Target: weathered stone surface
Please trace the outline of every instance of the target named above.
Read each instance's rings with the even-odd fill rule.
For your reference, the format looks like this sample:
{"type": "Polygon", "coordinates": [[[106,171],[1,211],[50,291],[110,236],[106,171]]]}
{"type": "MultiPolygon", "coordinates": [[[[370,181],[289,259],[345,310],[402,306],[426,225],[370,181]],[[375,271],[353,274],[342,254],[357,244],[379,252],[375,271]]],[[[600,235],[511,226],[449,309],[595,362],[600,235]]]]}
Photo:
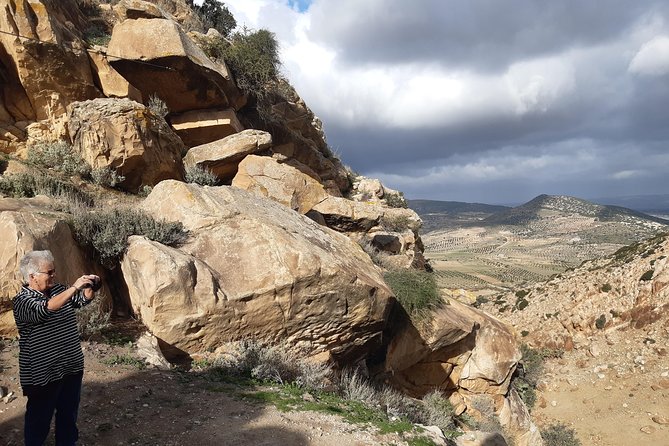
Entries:
{"type": "Polygon", "coordinates": [[[232,182],[232,186],[251,191],[262,196],[268,197],[297,211],[302,214],[309,212],[315,205],[328,197],[323,187],[318,181],[287,164],[282,164],[273,158],[248,155],[239,165],[239,170],[232,182]]]}
{"type": "Polygon", "coordinates": [[[175,20],[182,25],[185,29],[189,29],[206,31],[199,16],[190,8],[184,0],[149,0],[162,9],[162,11],[167,13],[175,20]]]}
{"type": "Polygon", "coordinates": [[[248,155],[265,151],[272,146],[272,138],[269,133],[258,130],[248,129],[214,142],[191,148],[183,159],[183,163],[187,167],[198,166],[209,170],[217,176],[223,182],[230,182],[237,172],[238,166],[242,159],[248,155]]]}
{"type": "Polygon", "coordinates": [[[183,179],[183,168],[181,156],[184,150],[184,145],[163,119],[155,116],[143,105],[127,99],[95,99],[97,100],[73,103],[68,108],[69,124],[69,134],[75,150],[94,168],[110,167],[126,178],[120,185],[127,190],[135,191],[145,184],[151,186],[165,179],[183,179]]]}
{"type": "Polygon", "coordinates": [[[297,348],[303,347],[314,353],[328,351],[338,359],[365,353],[379,341],[390,304],[390,291],[386,286],[379,271],[360,248],[346,237],[326,229],[282,205],[233,187],[205,187],[165,180],[156,186],[143,204],[143,209],[153,215],[182,221],[191,234],[190,242],[176,250],[134,236],[121,264],[134,310],[157,337],[189,353],[204,351],[231,340],[256,337],[274,341],[285,340],[297,348]]]}
{"type": "Polygon", "coordinates": [[[213,109],[209,110],[199,110],[191,111],[180,114],[171,114],[169,118],[171,124],[175,131],[188,147],[198,146],[219,140],[231,135],[242,131],[243,127],[233,109],[220,110],[213,109]]]}
{"type": "Polygon", "coordinates": [[[385,365],[386,371],[391,373],[392,379],[399,387],[416,396],[421,396],[435,388],[452,391],[458,389],[474,393],[506,394],[512,373],[521,357],[510,329],[501,322],[482,312],[453,300],[449,300],[449,305],[437,311],[427,325],[417,328],[409,324],[399,333],[395,335],[388,348],[385,365]]]}
{"type": "Polygon", "coordinates": [[[0,53],[0,63],[9,80],[8,84],[3,86],[5,91],[5,105],[15,120],[41,120],[64,114],[66,106],[69,102],[90,99],[101,96],[94,83],[84,44],[77,36],[79,30],[84,28],[85,19],[81,14],[74,0],[37,0],[17,2],[10,0],[0,0],[0,10],[5,11],[0,16],[0,28],[11,34],[0,34],[0,42],[2,46],[0,53]],[[30,39],[14,37],[18,35],[29,37],[30,39]]]}
{"type": "Polygon", "coordinates": [[[112,7],[120,21],[137,19],[141,18],[146,19],[158,18],[161,19],[170,19],[171,17],[157,5],[151,3],[146,1],[138,0],[122,0],[112,7]]]}
{"type": "Polygon", "coordinates": [[[121,59],[109,58],[111,65],[134,86],[140,90],[145,98],[155,94],[165,102],[171,112],[181,112],[198,109],[219,108],[230,108],[237,109],[245,104],[245,99],[236,86],[224,65],[212,62],[204,53],[183,31],[175,21],[164,19],[150,19],[141,18],[134,20],[127,20],[114,26],[111,40],[108,47],[108,53],[121,59]]]}
{"type": "Polygon", "coordinates": [[[97,78],[100,85],[105,96],[110,97],[117,97],[121,98],[126,97],[140,103],[143,101],[141,92],[134,87],[114,69],[109,63],[105,54],[101,51],[101,47],[95,47],[99,52],[92,51],[88,53],[94,73],[97,78]]]}
{"type": "Polygon", "coordinates": [[[499,413],[499,419],[501,424],[506,430],[509,435],[513,437],[515,445],[522,446],[541,446],[544,444],[539,430],[533,422],[527,409],[515,389],[512,388],[504,402],[504,404],[499,413]]]}
{"type": "Polygon", "coordinates": [[[34,250],[48,249],[52,251],[58,271],[57,282],[72,283],[80,276],[95,271],[94,267],[87,263],[85,255],[73,239],[68,225],[66,221],[67,215],[56,212],[45,206],[45,197],[37,197],[33,199],[20,199],[0,198],[0,270],[0,336],[16,336],[16,328],[11,309],[11,300],[21,287],[22,279],[19,269],[19,262],[25,253],[34,250]]]}
{"type": "Polygon", "coordinates": [[[344,232],[351,231],[368,231],[373,227],[378,225],[384,213],[383,207],[370,203],[366,203],[356,202],[338,197],[328,197],[327,199],[317,204],[313,209],[321,214],[324,218],[328,226],[336,230],[344,232]]]}
{"type": "Polygon", "coordinates": [[[502,435],[498,433],[485,432],[479,431],[470,431],[456,438],[455,441],[456,446],[509,446],[502,435]]]}

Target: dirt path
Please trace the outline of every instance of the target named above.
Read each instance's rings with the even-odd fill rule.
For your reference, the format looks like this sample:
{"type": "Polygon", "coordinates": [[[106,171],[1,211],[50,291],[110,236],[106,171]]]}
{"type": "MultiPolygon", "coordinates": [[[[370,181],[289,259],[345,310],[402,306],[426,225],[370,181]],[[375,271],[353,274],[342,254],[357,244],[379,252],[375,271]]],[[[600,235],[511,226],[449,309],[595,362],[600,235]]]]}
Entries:
{"type": "MultiPolygon", "coordinates": [[[[79,420],[80,446],[129,445],[156,445],[167,446],[190,445],[259,445],[352,446],[393,444],[406,445],[396,434],[380,435],[372,428],[344,423],[339,417],[313,412],[280,412],[276,408],[247,400],[229,387],[214,383],[195,373],[179,373],[174,371],[140,370],[132,365],[110,365],[106,362],[118,356],[128,358],[129,348],[83,342],[86,366],[79,420]]],[[[18,342],[6,342],[0,353],[0,383],[20,396],[7,405],[0,399],[0,446],[22,445],[22,426],[25,403],[18,384],[18,342]]]]}
{"type": "Polygon", "coordinates": [[[561,359],[553,359],[546,364],[542,391],[538,392],[540,406],[532,413],[540,427],[558,420],[575,429],[583,446],[669,446],[669,357],[666,353],[666,349],[655,344],[643,344],[643,336],[629,332],[613,333],[609,342],[594,343],[595,358],[588,349],[568,353],[561,359]]]}

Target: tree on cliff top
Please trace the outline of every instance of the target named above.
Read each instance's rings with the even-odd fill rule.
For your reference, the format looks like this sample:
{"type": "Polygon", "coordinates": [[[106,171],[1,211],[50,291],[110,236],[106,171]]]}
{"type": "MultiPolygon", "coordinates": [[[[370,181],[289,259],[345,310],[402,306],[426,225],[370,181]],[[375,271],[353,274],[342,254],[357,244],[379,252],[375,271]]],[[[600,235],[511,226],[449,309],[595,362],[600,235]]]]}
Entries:
{"type": "Polygon", "coordinates": [[[206,28],[214,28],[225,37],[228,37],[232,31],[237,25],[235,18],[226,6],[216,0],[204,0],[201,5],[196,5],[193,0],[186,0],[186,2],[191,8],[201,19],[206,28]]]}

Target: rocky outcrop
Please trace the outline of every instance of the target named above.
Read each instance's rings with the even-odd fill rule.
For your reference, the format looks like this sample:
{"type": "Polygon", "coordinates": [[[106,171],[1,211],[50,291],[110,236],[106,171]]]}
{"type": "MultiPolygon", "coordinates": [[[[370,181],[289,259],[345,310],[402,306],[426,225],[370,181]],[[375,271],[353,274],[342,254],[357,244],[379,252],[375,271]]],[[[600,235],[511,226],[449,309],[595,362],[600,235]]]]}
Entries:
{"type": "Polygon", "coordinates": [[[226,67],[222,64],[212,62],[204,53],[184,32],[178,24],[168,19],[155,19],[139,18],[135,20],[126,20],[114,26],[111,40],[108,47],[108,53],[120,59],[110,58],[110,63],[121,75],[142,92],[144,98],[156,95],[165,102],[171,112],[182,112],[199,109],[220,108],[238,109],[245,104],[245,98],[237,88],[226,67]]]}
{"type": "Polygon", "coordinates": [[[183,159],[185,167],[198,167],[209,170],[213,173],[223,182],[230,182],[237,172],[239,163],[248,155],[265,151],[272,146],[272,138],[269,133],[250,129],[232,135],[214,142],[191,148],[183,159]]]}
{"type": "Polygon", "coordinates": [[[164,19],[171,19],[170,15],[157,5],[143,0],[122,0],[112,7],[121,22],[128,19],[132,20],[141,18],[146,19],[151,19],[155,18],[164,19]]]}
{"type": "Polygon", "coordinates": [[[224,110],[211,109],[207,110],[199,110],[191,111],[179,114],[170,114],[169,120],[172,127],[182,140],[188,147],[192,147],[202,145],[216,141],[242,131],[243,127],[239,121],[234,110],[230,109],[224,110]]]}
{"type": "Polygon", "coordinates": [[[249,155],[239,164],[239,170],[232,182],[233,187],[248,190],[256,194],[270,198],[303,214],[307,214],[315,205],[328,197],[328,195],[321,184],[316,180],[290,165],[279,163],[275,158],[249,155]]]}
{"type": "Polygon", "coordinates": [[[79,37],[79,30],[84,29],[85,20],[74,0],[40,0],[16,2],[11,0],[0,0],[0,28],[10,34],[0,34],[0,66],[8,81],[4,86],[4,107],[15,121],[42,120],[65,114],[66,105],[72,102],[100,97],[101,93],[95,85],[84,43],[79,37]]]}
{"type": "Polygon", "coordinates": [[[58,270],[57,280],[66,283],[72,283],[83,274],[99,270],[89,263],[85,254],[73,239],[66,220],[69,215],[55,212],[48,205],[50,200],[43,197],[37,197],[33,199],[21,199],[0,198],[0,268],[0,336],[15,336],[17,332],[11,308],[11,300],[20,288],[23,281],[19,269],[19,262],[25,253],[34,250],[52,250],[58,270]]]}
{"type": "Polygon", "coordinates": [[[126,177],[120,186],[129,191],[136,191],[144,185],[152,186],[165,179],[176,179],[183,180],[184,174],[181,156],[185,149],[182,142],[162,118],[154,115],[145,106],[127,99],[95,99],[97,100],[73,103],[68,108],[68,128],[73,147],[93,168],[109,167],[126,177]]]}
{"type": "Polygon", "coordinates": [[[96,76],[97,81],[106,97],[128,98],[141,103],[143,101],[141,93],[124,78],[109,64],[108,60],[101,47],[96,46],[89,52],[89,56],[94,75],[96,76]]]}
{"type": "Polygon", "coordinates": [[[326,229],[282,205],[233,187],[201,187],[173,181],[164,181],[155,187],[143,205],[144,210],[154,215],[182,221],[191,234],[190,240],[178,250],[139,238],[132,238],[129,249],[122,262],[122,268],[134,310],[157,337],[189,353],[214,349],[225,341],[247,338],[257,338],[275,341],[283,340],[298,348],[305,348],[314,353],[327,351],[340,360],[366,354],[372,347],[380,345],[382,332],[391,303],[390,292],[377,269],[362,250],[346,237],[326,229]]]}

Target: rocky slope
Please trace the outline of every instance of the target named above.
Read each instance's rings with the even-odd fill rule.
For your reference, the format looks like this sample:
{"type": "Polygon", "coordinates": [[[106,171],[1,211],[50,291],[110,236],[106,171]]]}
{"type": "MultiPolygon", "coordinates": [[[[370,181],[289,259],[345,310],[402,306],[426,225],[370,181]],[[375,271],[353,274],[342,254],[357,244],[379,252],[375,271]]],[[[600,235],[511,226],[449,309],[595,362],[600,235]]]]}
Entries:
{"type": "Polygon", "coordinates": [[[195,42],[205,35],[183,27],[195,21],[180,0],[152,2],[122,0],[111,7],[104,3],[84,14],[75,0],[0,0],[2,27],[0,61],[3,77],[0,111],[1,149],[9,156],[1,178],[8,195],[16,195],[19,178],[51,182],[60,191],[89,193],[82,203],[62,197],[0,198],[0,334],[15,336],[10,300],[20,285],[17,263],[26,251],[49,248],[54,254],[62,282],[93,271],[103,276],[108,303],[118,313],[128,310],[157,337],[165,355],[195,355],[216,350],[235,339],[258,338],[274,343],[287,342],[307,356],[341,367],[361,363],[409,393],[421,396],[430,389],[440,389],[459,409],[474,414],[476,395],[488,399],[518,446],[542,444],[522,402],[508,386],[520,356],[509,327],[480,312],[454,303],[434,315],[431,325],[418,326],[403,312],[383,278],[383,272],[364,250],[385,253],[384,265],[396,268],[424,267],[419,216],[404,206],[402,195],[369,178],[355,178],[328,150],[320,122],[293,89],[278,79],[268,96],[269,124],[258,119],[257,98],[240,90],[224,61],[210,58],[195,42]],[[119,216],[139,209],[155,219],[181,224],[188,233],[182,243],[171,247],[137,235],[116,241],[127,247],[120,260],[104,261],[78,242],[74,218],[82,213],[92,219],[111,209],[119,216]],[[43,168],[25,162],[37,147],[71,147],[89,173],[65,172],[63,164],[43,168]],[[85,36],[93,23],[113,29],[107,46],[92,46],[85,36]],[[189,168],[208,169],[218,186],[204,186],[185,182],[189,168]],[[114,173],[117,190],[91,185],[86,175],[114,173]],[[156,97],[163,99],[168,108],[155,106],[156,97]]]}

